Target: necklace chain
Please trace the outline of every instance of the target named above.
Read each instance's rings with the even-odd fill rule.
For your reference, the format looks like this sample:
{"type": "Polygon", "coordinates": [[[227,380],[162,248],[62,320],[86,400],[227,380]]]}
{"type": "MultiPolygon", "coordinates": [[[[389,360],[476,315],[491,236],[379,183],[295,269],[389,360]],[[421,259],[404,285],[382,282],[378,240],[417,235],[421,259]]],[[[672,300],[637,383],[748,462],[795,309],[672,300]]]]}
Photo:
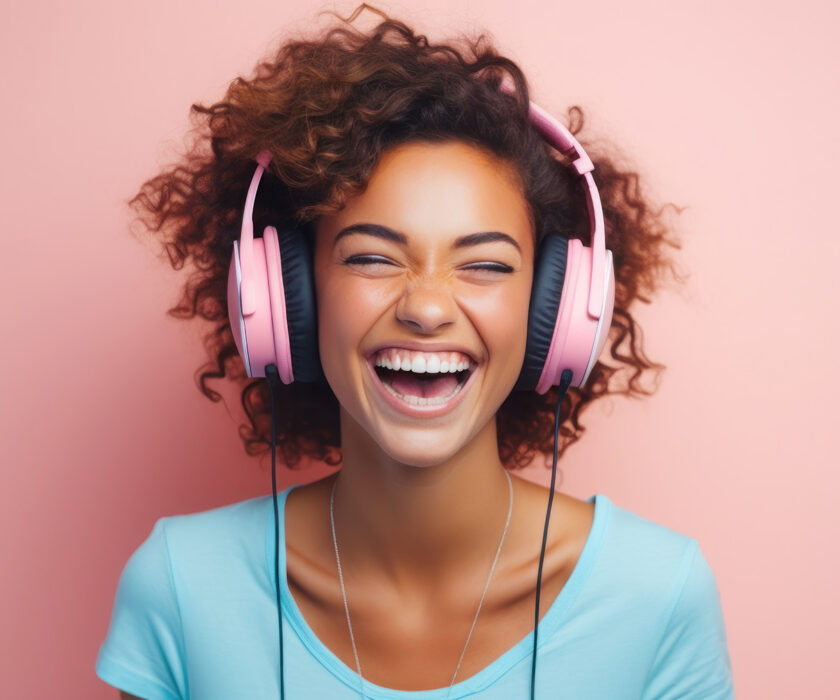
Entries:
{"type": "MultiPolygon", "coordinates": [[[[337,479],[333,481],[330,499],[330,515],[333,541],[335,550],[339,579],[343,600],[357,671],[360,678],[360,694],[363,699],[366,697],[364,693],[364,681],[361,671],[357,650],[352,628],[344,583],[335,531],[334,516],[334,495],[337,479]]],[[[462,652],[449,687],[448,698],[470,640],[495,569],[510,522],[513,503],[513,488],[511,479],[506,469],[503,469],[509,488],[509,508],[506,522],[486,584],[474,619],[468,635],[466,643],[462,652]]]]}

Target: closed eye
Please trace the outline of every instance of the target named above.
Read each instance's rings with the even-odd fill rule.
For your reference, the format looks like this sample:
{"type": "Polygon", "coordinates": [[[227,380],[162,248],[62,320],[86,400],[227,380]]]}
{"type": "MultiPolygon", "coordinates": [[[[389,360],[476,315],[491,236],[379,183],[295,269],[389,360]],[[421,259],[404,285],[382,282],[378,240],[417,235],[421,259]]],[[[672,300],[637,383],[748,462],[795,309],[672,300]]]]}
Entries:
{"type": "MultiPolygon", "coordinates": [[[[369,265],[382,264],[393,265],[393,262],[385,258],[379,256],[365,255],[349,256],[341,262],[345,264],[369,265]]],[[[513,272],[513,268],[505,264],[488,262],[486,263],[476,263],[468,266],[464,269],[475,270],[483,270],[492,272],[509,273],[513,272]]]]}
{"type": "Polygon", "coordinates": [[[351,256],[341,261],[344,264],[358,264],[362,265],[381,264],[394,264],[385,258],[382,258],[378,256],[364,255],[359,255],[355,256],[351,256]]]}
{"type": "Polygon", "coordinates": [[[478,263],[468,266],[466,269],[484,270],[494,272],[509,273],[513,272],[513,268],[507,265],[499,263],[478,263]]]}

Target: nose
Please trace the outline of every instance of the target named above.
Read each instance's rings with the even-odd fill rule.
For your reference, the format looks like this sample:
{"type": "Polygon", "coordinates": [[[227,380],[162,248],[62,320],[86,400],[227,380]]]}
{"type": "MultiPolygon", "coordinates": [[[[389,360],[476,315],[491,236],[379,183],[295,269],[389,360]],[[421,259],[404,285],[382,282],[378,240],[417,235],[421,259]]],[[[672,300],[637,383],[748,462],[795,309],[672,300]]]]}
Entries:
{"type": "Polygon", "coordinates": [[[406,281],[404,293],[397,303],[396,310],[396,318],[417,332],[432,333],[441,327],[455,322],[458,308],[448,284],[432,276],[423,277],[406,281]]]}

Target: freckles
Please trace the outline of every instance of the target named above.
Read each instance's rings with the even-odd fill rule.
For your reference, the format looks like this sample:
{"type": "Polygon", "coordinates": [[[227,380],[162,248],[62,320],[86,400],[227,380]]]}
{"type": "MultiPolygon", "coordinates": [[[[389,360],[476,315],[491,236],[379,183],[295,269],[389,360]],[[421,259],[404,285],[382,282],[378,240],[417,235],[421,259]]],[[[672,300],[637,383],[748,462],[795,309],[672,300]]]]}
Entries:
{"type": "Polygon", "coordinates": [[[502,321],[511,316],[517,316],[521,313],[527,313],[530,294],[524,297],[520,292],[499,286],[500,287],[486,287],[467,297],[463,297],[465,306],[469,307],[474,314],[478,314],[483,318],[502,321]]]}
{"type": "Polygon", "coordinates": [[[375,319],[397,304],[405,289],[405,281],[403,277],[396,276],[388,279],[376,278],[371,279],[356,277],[347,278],[337,291],[336,289],[341,304],[360,318],[375,319]]]}
{"type": "Polygon", "coordinates": [[[332,348],[351,351],[361,343],[377,319],[388,306],[387,296],[378,284],[364,284],[366,280],[350,277],[341,278],[337,276],[323,290],[323,297],[319,304],[319,319],[323,334],[329,338],[332,348]]]}

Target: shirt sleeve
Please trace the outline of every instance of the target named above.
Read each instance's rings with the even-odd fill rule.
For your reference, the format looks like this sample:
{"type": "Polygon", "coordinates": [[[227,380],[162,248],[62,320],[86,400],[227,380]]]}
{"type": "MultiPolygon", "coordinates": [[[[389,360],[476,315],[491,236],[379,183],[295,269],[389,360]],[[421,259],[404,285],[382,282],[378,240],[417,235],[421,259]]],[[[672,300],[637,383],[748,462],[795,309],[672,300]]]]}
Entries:
{"type": "Polygon", "coordinates": [[[688,560],[687,572],[658,646],[642,695],[643,700],[734,700],[733,678],[719,591],[714,575],[703,554],[696,539],[692,538],[687,554],[688,560]]]}
{"type": "Polygon", "coordinates": [[[99,651],[96,663],[96,674],[106,683],[146,700],[181,700],[187,696],[182,624],[172,574],[165,529],[165,518],[160,518],[145,541],[133,552],[124,567],[119,580],[107,636],[99,651]]]}

